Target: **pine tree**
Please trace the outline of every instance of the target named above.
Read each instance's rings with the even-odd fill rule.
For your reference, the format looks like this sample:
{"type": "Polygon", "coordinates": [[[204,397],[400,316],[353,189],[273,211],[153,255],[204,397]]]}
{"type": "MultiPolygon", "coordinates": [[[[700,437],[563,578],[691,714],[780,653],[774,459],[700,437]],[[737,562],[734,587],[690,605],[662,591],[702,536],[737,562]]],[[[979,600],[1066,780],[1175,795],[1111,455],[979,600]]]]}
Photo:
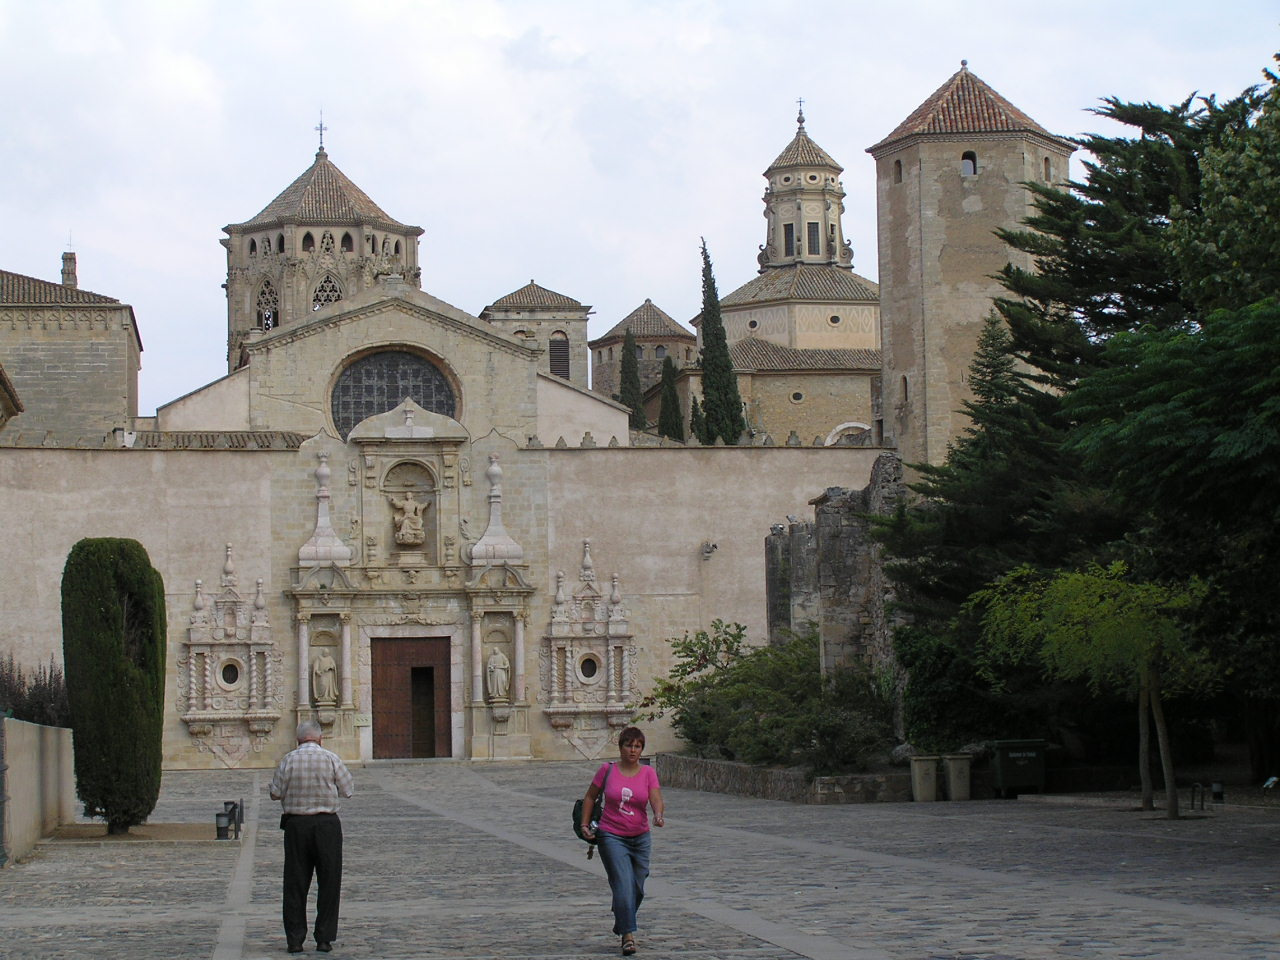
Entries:
{"type": "Polygon", "coordinates": [[[700,443],[707,445],[715,441],[709,438],[706,420],[701,406],[696,396],[691,400],[690,423],[690,432],[693,437],[697,438],[700,443]]]}
{"type": "Polygon", "coordinates": [[[636,340],[629,326],[625,332],[622,350],[621,365],[620,402],[630,410],[629,425],[633,430],[644,430],[647,424],[643,401],[643,393],[640,382],[636,340]]]}
{"type": "Polygon", "coordinates": [[[106,818],[109,833],[126,833],[131,825],[142,824],[154,808],[160,790],[166,642],[166,620],[163,583],[141,544],[126,538],[83,539],[74,545],[66,561],[61,584],[64,658],[67,692],[76,747],[74,758],[77,792],[87,815],[106,818]]]}
{"type": "Polygon", "coordinates": [[[703,410],[711,443],[720,437],[726,445],[736,445],[746,429],[737,382],[733,370],[720,310],[719,299],[709,253],[704,239],[702,243],[702,310],[701,317],[703,410]]]}
{"type": "Polygon", "coordinates": [[[661,380],[660,409],[658,423],[658,434],[683,443],[685,435],[678,394],[676,388],[676,369],[671,357],[667,356],[663,361],[661,380]]]}

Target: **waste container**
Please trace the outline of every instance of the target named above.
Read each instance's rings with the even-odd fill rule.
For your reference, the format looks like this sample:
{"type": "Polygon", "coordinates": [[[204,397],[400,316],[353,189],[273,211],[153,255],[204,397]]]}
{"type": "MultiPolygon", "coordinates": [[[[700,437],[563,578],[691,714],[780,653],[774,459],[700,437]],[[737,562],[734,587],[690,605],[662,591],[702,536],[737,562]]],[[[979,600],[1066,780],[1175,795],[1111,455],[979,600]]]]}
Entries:
{"type": "Polygon", "coordinates": [[[994,787],[998,797],[1014,797],[1020,792],[1043,792],[1045,785],[1045,758],[1047,743],[1043,740],[1002,740],[994,742],[994,787]]]}
{"type": "Polygon", "coordinates": [[[971,762],[972,758],[970,754],[943,755],[943,762],[945,773],[947,798],[952,801],[968,801],[971,796],[971,762]]]}
{"type": "Polygon", "coordinates": [[[913,800],[918,801],[931,802],[937,800],[937,767],[939,758],[935,756],[912,756],[911,761],[911,779],[913,800]]]}

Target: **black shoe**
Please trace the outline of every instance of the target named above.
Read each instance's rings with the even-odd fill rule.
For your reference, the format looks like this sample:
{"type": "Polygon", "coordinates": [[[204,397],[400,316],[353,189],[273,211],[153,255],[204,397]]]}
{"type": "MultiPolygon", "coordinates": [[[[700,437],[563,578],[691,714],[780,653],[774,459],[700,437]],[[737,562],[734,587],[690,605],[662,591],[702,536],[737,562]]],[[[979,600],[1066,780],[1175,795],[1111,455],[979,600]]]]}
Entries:
{"type": "Polygon", "coordinates": [[[316,952],[331,952],[333,948],[331,942],[323,941],[317,941],[316,946],[316,952]]]}
{"type": "Polygon", "coordinates": [[[287,952],[291,954],[296,953],[300,953],[304,951],[304,947],[299,944],[289,944],[287,947],[287,952]]]}

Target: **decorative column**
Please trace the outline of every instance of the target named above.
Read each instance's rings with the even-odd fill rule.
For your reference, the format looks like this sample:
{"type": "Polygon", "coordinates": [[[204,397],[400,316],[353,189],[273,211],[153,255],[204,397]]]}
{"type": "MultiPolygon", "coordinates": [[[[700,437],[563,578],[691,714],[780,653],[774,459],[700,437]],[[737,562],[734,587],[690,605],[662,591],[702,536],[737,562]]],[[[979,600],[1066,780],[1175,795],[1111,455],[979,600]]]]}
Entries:
{"type": "Polygon", "coordinates": [[[484,703],[483,674],[482,625],[483,613],[479,611],[472,611],[471,616],[472,621],[471,640],[472,666],[472,703],[478,705],[484,703]]]}
{"type": "Polygon", "coordinates": [[[344,612],[340,614],[341,626],[341,707],[346,708],[353,708],[353,689],[351,649],[351,614],[344,612]]]}
{"type": "Polygon", "coordinates": [[[301,613],[296,615],[297,625],[297,700],[299,712],[310,707],[309,690],[309,673],[310,669],[309,654],[310,643],[309,636],[309,626],[310,614],[301,613]]]}
{"type": "Polygon", "coordinates": [[[618,656],[618,649],[611,641],[606,648],[606,674],[607,678],[606,695],[606,704],[613,704],[617,702],[618,696],[617,672],[615,662],[618,656]]]}
{"type": "Polygon", "coordinates": [[[525,624],[527,617],[527,612],[521,611],[515,614],[514,621],[514,670],[515,674],[514,693],[514,702],[523,703],[526,697],[526,683],[525,624]]]}

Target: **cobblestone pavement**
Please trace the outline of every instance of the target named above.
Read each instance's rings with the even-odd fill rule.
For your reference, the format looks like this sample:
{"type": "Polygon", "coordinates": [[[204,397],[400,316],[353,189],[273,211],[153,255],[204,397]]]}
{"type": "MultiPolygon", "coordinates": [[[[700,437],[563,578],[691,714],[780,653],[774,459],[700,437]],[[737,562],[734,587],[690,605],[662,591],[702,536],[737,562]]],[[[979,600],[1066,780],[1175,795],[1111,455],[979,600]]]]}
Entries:
{"type": "MultiPolygon", "coordinates": [[[[654,868],[640,919],[638,960],[785,960],[1029,960],[1171,958],[1258,959],[1280,957],[1280,811],[1229,806],[1217,815],[1172,822],[1122,806],[1012,801],[810,807],[668,789],[668,827],[655,833],[654,868]]],[[[569,831],[570,808],[595,766],[587,763],[486,764],[429,761],[355,768],[357,796],[344,805],[345,871],[340,932],[332,957],[449,960],[464,958],[583,958],[617,956],[602,868],[569,831]]],[[[169,773],[152,823],[208,822],[223,800],[245,797],[249,816],[241,842],[46,842],[24,863],[0,872],[0,958],[81,958],[253,960],[286,956],[279,918],[281,853],[277,806],[266,797],[267,773],[169,773]]]]}

